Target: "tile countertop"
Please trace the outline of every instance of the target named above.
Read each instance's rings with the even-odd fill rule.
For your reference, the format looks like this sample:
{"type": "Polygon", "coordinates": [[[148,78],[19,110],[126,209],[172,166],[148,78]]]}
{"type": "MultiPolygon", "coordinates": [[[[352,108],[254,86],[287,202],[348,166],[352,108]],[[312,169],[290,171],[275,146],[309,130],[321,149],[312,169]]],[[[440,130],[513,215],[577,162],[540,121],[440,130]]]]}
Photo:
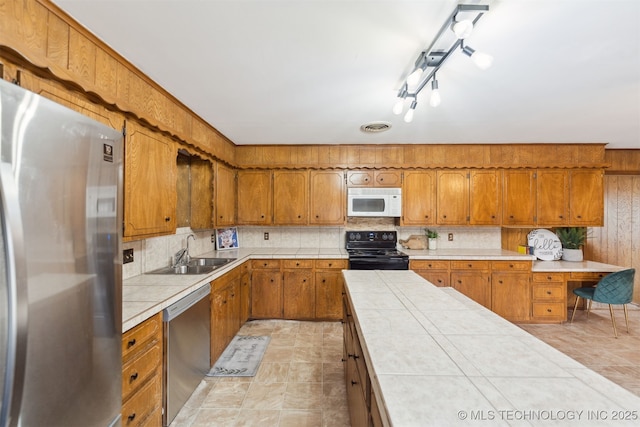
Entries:
{"type": "Polygon", "coordinates": [[[216,251],[192,256],[196,257],[235,258],[234,261],[208,274],[196,275],[173,275],[143,274],[123,280],[122,296],[123,302],[122,307],[123,333],[163,310],[187,295],[203,286],[208,286],[210,282],[250,259],[274,258],[283,259],[289,258],[336,259],[344,259],[348,257],[346,250],[342,249],[306,248],[241,248],[236,250],[216,251]]]}
{"type": "Polygon", "coordinates": [[[427,250],[412,250],[399,247],[399,250],[409,255],[410,259],[423,260],[435,260],[439,259],[458,260],[535,260],[536,256],[500,249],[493,249],[471,248],[427,250]]]}
{"type": "Polygon", "coordinates": [[[385,410],[393,426],[438,426],[463,424],[478,425],[569,425],[584,426],[607,425],[635,425],[640,415],[640,398],[598,374],[452,289],[435,287],[411,271],[343,271],[348,295],[354,309],[353,314],[379,407],[385,410]],[[627,415],[636,421],[619,421],[627,415]]]}

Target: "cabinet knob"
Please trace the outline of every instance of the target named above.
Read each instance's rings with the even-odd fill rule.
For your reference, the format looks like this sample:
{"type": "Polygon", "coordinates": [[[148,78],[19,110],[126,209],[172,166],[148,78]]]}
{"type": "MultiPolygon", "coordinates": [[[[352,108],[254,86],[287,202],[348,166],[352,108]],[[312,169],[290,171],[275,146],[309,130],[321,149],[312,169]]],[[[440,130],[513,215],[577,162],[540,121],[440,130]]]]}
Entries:
{"type": "Polygon", "coordinates": [[[509,218],[512,219],[515,217],[512,215],[510,215],[509,218]]]}
{"type": "Polygon", "coordinates": [[[172,219],[170,217],[165,217],[165,222],[168,222],[172,219]]]}
{"type": "Polygon", "coordinates": [[[301,215],[296,216],[298,217],[299,220],[301,217],[301,215]]]}
{"type": "Polygon", "coordinates": [[[130,421],[133,421],[135,419],[136,415],[137,414],[133,413],[131,414],[126,418],[130,421]]]}
{"type": "Polygon", "coordinates": [[[552,277],[551,276],[547,276],[547,280],[552,280],[552,277]]]}
{"type": "Polygon", "coordinates": [[[353,386],[358,384],[359,383],[353,380],[351,380],[352,387],[353,386]]]}
{"type": "Polygon", "coordinates": [[[329,263],[328,266],[331,267],[332,267],[332,263],[329,263]]]}
{"type": "Polygon", "coordinates": [[[497,281],[500,283],[498,284],[503,284],[503,281],[501,280],[497,281]]]}
{"type": "Polygon", "coordinates": [[[432,268],[432,264],[428,264],[428,267],[431,268],[432,268]]]}
{"type": "Polygon", "coordinates": [[[581,215],[577,215],[577,218],[581,219],[583,217],[581,215]]]}
{"type": "Polygon", "coordinates": [[[512,264],[509,265],[510,268],[514,268],[514,265],[512,264]]]}
{"type": "Polygon", "coordinates": [[[135,374],[130,375],[130,382],[131,382],[135,381],[138,377],[139,376],[137,372],[133,373],[135,374]]]}
{"type": "Polygon", "coordinates": [[[552,310],[548,308],[547,311],[549,313],[551,313],[552,310]]]}
{"type": "Polygon", "coordinates": [[[444,217],[446,220],[447,216],[448,215],[443,215],[443,219],[444,217]]]}
{"type": "Polygon", "coordinates": [[[550,291],[546,291],[547,295],[551,295],[553,293],[550,291]]]}
{"type": "Polygon", "coordinates": [[[468,267],[471,268],[472,268],[472,264],[468,264],[468,267]]]}
{"type": "Polygon", "coordinates": [[[127,342],[127,348],[130,348],[136,344],[136,340],[135,338],[127,342]]]}
{"type": "Polygon", "coordinates": [[[264,219],[265,217],[265,215],[261,215],[261,219],[264,219]]]}

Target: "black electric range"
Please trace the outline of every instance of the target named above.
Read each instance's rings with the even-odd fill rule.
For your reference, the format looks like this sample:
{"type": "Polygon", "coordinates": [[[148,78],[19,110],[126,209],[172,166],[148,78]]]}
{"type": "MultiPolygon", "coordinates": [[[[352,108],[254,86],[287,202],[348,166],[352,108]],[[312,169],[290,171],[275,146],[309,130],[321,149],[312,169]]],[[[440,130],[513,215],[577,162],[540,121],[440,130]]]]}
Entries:
{"type": "Polygon", "coordinates": [[[396,249],[397,241],[397,231],[346,231],[346,247],[349,257],[349,269],[358,270],[408,270],[409,256],[396,249]]]}

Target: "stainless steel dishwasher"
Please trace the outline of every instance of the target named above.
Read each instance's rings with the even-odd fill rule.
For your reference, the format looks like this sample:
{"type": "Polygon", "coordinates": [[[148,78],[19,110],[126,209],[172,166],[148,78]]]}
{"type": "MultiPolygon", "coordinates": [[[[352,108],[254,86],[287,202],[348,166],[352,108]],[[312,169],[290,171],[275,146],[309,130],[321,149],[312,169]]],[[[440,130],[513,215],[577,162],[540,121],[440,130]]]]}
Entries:
{"type": "Polygon", "coordinates": [[[164,385],[163,398],[163,425],[168,427],[210,368],[210,285],[205,285],[163,310],[164,341],[165,341],[164,365],[166,369],[163,376],[164,385]]]}

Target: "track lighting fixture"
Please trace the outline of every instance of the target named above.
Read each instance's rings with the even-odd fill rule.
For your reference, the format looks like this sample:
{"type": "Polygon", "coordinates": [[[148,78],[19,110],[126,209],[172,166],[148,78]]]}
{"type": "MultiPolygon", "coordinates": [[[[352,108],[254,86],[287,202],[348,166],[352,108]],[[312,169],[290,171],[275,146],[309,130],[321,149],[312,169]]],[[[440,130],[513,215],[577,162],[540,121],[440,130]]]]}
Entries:
{"type": "Polygon", "coordinates": [[[478,21],[489,9],[489,5],[467,4],[459,4],[445,22],[428,49],[423,50],[414,62],[412,71],[406,78],[398,94],[398,98],[393,108],[394,114],[398,115],[402,113],[406,98],[413,98],[410,106],[404,117],[404,122],[412,122],[417,102],[417,96],[430,80],[431,82],[431,94],[429,102],[431,106],[436,107],[442,102],[435,74],[454,51],[460,48],[465,55],[469,56],[479,68],[484,69],[490,67],[493,59],[490,55],[477,51],[468,46],[464,46],[464,40],[469,37],[478,21]],[[450,30],[455,34],[455,38],[452,42],[450,30]]]}

